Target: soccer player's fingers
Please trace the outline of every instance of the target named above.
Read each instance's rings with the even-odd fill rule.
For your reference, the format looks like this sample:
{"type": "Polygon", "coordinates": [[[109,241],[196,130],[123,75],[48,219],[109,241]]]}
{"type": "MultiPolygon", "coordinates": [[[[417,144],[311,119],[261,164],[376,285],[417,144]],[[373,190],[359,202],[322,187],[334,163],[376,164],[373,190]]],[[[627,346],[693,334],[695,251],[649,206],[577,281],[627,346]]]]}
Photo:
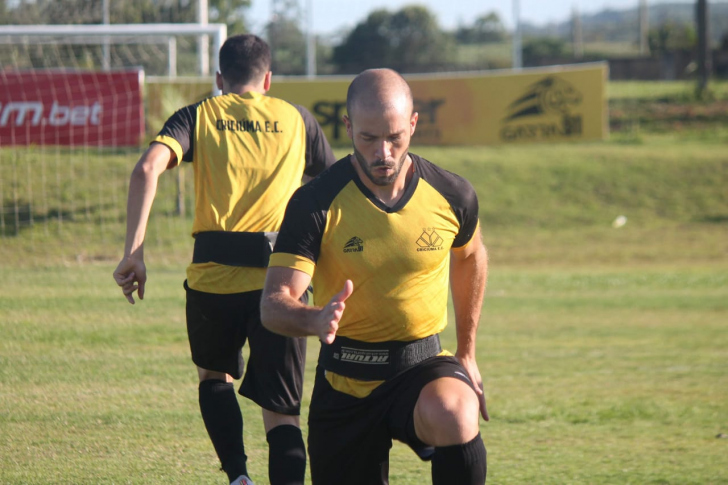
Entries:
{"type": "Polygon", "coordinates": [[[337,324],[333,325],[331,325],[324,334],[321,339],[325,344],[332,344],[334,341],[336,336],[336,332],[338,328],[337,324]]]}
{"type": "Polygon", "coordinates": [[[332,301],[324,311],[323,317],[323,324],[321,327],[321,332],[319,336],[324,343],[329,344],[333,343],[339,326],[339,322],[343,314],[345,303],[341,302],[334,302],[332,301]]]}
{"type": "Polygon", "coordinates": [[[489,421],[489,415],[487,409],[485,397],[483,393],[482,393],[478,395],[478,396],[480,403],[480,412],[482,416],[485,421],[489,421]]]}
{"type": "Polygon", "coordinates": [[[145,280],[140,280],[138,283],[138,287],[137,292],[139,299],[142,300],[144,299],[145,287],[145,280]]]}
{"type": "Polygon", "coordinates": [[[334,302],[344,302],[352,294],[353,290],[353,283],[351,280],[347,279],[342,290],[333,297],[331,301],[334,302]]]}
{"type": "Polygon", "coordinates": [[[131,305],[135,304],[135,301],[133,297],[133,292],[138,289],[138,285],[125,285],[122,289],[123,293],[127,300],[131,305]]]}
{"type": "Polygon", "coordinates": [[[466,370],[468,376],[473,384],[473,388],[479,401],[480,413],[485,421],[489,421],[489,415],[487,411],[485,396],[483,388],[483,384],[481,375],[477,365],[469,361],[461,361],[461,363],[466,370]]]}
{"type": "Polygon", "coordinates": [[[331,344],[335,339],[338,328],[338,324],[333,320],[329,320],[326,325],[322,327],[319,331],[319,337],[322,342],[326,344],[331,344]]]}
{"type": "Polygon", "coordinates": [[[113,276],[116,282],[119,286],[123,286],[126,285],[134,280],[135,274],[136,273],[132,272],[128,274],[121,273],[116,271],[113,275],[113,276]]]}
{"type": "Polygon", "coordinates": [[[476,363],[472,360],[468,358],[464,358],[460,357],[459,360],[466,372],[473,385],[473,388],[478,396],[483,395],[483,389],[482,378],[476,363]]]}
{"type": "Polygon", "coordinates": [[[471,373],[471,378],[473,378],[473,382],[475,383],[475,389],[476,393],[480,396],[484,395],[482,379],[479,373],[479,372],[475,373],[471,373]]]}

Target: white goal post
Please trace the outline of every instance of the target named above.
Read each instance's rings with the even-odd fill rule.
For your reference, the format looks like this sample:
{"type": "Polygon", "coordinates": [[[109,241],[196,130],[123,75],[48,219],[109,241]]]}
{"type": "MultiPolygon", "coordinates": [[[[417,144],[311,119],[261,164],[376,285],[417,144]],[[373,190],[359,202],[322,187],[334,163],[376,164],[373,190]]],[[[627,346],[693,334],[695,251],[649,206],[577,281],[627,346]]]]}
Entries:
{"type": "MultiPolygon", "coordinates": [[[[143,82],[149,77],[177,77],[179,68],[180,77],[194,77],[207,83],[211,69],[219,70],[218,53],[227,36],[227,24],[95,24],[63,25],[0,25],[0,258],[4,247],[14,245],[26,251],[44,252],[48,241],[65,241],[75,254],[72,260],[79,261],[103,256],[112,246],[115,254],[123,245],[126,195],[130,173],[149,134],[145,127],[147,101],[143,95],[143,82]]],[[[182,178],[180,169],[175,177],[161,177],[147,238],[152,247],[166,248],[189,244],[190,221],[183,209],[194,203],[191,177],[182,178]]],[[[161,105],[160,117],[167,116],[183,105],[173,89],[162,93],[154,101],[161,105]]],[[[213,75],[211,94],[219,94],[213,75]]]]}
{"type": "MultiPolygon", "coordinates": [[[[78,38],[78,43],[87,43],[89,38],[96,39],[96,43],[112,42],[112,38],[147,38],[161,38],[170,45],[170,73],[175,70],[173,65],[176,60],[176,55],[174,51],[174,36],[186,35],[213,36],[213,66],[215,70],[219,70],[219,62],[217,54],[227,36],[227,25],[218,23],[210,24],[187,24],[95,24],[63,25],[8,25],[0,26],[0,44],[34,43],[45,38],[59,38],[69,39],[78,38]]],[[[213,80],[213,93],[219,94],[216,86],[213,80]]]]}

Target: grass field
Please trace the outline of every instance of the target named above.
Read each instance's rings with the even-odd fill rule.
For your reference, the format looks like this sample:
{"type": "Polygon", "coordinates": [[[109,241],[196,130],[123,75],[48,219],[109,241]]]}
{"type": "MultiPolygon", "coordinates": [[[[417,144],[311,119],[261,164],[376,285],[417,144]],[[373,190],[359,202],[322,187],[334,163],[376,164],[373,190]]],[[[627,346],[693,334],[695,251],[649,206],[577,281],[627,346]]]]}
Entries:
{"type": "MultiPolygon", "coordinates": [[[[471,179],[479,195],[484,238],[490,253],[490,277],[477,348],[492,420],[480,426],[489,453],[489,484],[728,484],[728,184],[728,130],[717,124],[706,130],[617,132],[606,142],[489,148],[416,148],[412,150],[471,179]],[[627,225],[613,229],[612,222],[619,215],[627,216],[627,225]]],[[[22,203],[4,217],[0,253],[0,484],[224,484],[198,411],[196,374],[190,361],[184,319],[183,271],[190,254],[189,219],[175,216],[175,178],[167,173],[149,230],[147,299],[132,307],[125,302],[110,276],[123,248],[123,208],[128,174],[137,153],[104,154],[86,161],[39,150],[21,155],[0,151],[4,193],[31,194],[40,201],[24,211],[22,203]],[[49,179],[73,171],[73,188],[62,182],[40,198],[38,173],[49,179]]],[[[266,485],[267,448],[258,411],[242,398],[251,474],[258,485],[266,485]]],[[[429,484],[428,469],[404,446],[394,443],[391,484],[429,484]]],[[[318,343],[310,339],[305,393],[308,398],[318,343]]],[[[442,335],[445,347],[454,348],[453,326],[442,335]]]]}

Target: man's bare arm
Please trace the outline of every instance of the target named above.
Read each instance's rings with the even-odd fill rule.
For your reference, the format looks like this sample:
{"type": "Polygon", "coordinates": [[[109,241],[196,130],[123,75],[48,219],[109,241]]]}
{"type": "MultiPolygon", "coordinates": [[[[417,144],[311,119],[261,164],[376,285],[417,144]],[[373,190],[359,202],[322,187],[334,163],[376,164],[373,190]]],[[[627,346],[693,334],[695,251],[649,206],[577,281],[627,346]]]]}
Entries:
{"type": "Polygon", "coordinates": [[[266,280],[261,303],[261,320],[264,326],[272,332],[287,336],[296,337],[316,335],[325,343],[329,344],[334,341],[339,322],[345,308],[345,301],[351,294],[353,290],[353,285],[350,280],[346,282],[341,292],[334,296],[328,304],[322,307],[308,306],[298,301],[308,287],[311,277],[307,274],[296,269],[281,267],[270,267],[267,271],[266,280]]]}
{"type": "Polygon", "coordinates": [[[457,347],[456,356],[468,372],[481,401],[481,413],[485,420],[489,419],[482,390],[482,379],[477,364],[475,351],[477,330],[480,318],[487,277],[488,262],[486,249],[485,249],[479,231],[465,248],[451,251],[450,279],[453,303],[455,314],[457,338],[457,347]]]}
{"type": "Polygon", "coordinates": [[[174,166],[176,159],[174,152],[165,145],[160,143],[152,143],[139,160],[132,172],[130,180],[127,204],[127,225],[124,254],[122,259],[113,274],[115,280],[130,303],[134,304],[133,292],[137,290],[140,300],[144,297],[146,274],[143,255],[143,245],[150,212],[157,190],[158,178],[166,169],[174,166]]]}

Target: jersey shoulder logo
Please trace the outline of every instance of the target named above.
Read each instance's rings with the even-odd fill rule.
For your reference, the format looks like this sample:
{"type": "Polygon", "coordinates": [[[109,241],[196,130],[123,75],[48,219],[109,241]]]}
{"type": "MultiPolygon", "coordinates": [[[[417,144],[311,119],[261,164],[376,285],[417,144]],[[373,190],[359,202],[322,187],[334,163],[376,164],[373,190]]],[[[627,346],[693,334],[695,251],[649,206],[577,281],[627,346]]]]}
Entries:
{"type": "Polygon", "coordinates": [[[343,249],[344,254],[345,253],[357,252],[361,252],[364,250],[363,241],[361,238],[355,236],[348,240],[343,249]]]}
{"type": "Polygon", "coordinates": [[[422,233],[416,242],[417,246],[418,246],[417,251],[435,251],[443,249],[442,245],[444,241],[442,237],[436,232],[434,228],[424,228],[422,233]]]}

